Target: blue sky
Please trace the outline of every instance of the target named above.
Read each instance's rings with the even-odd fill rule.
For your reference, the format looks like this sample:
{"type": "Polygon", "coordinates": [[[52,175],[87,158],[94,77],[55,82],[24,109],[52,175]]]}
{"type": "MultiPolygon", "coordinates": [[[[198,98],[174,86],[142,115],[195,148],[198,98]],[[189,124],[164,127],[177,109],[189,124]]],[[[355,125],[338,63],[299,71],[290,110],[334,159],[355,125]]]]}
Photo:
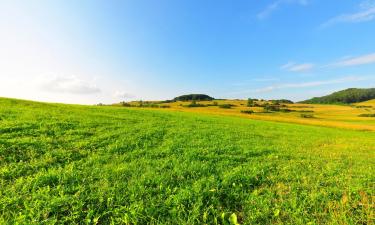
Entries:
{"type": "Polygon", "coordinates": [[[283,98],[299,100],[322,95],[348,87],[375,87],[375,1],[345,0],[267,0],[262,1],[248,0],[229,1],[211,0],[202,1],[188,0],[171,0],[75,1],[71,0],[37,1],[2,0],[0,6],[0,96],[46,101],[91,104],[100,102],[111,103],[123,100],[145,100],[170,99],[180,94],[195,93],[205,93],[218,98],[246,98],[251,97],[270,99],[283,98]]]}

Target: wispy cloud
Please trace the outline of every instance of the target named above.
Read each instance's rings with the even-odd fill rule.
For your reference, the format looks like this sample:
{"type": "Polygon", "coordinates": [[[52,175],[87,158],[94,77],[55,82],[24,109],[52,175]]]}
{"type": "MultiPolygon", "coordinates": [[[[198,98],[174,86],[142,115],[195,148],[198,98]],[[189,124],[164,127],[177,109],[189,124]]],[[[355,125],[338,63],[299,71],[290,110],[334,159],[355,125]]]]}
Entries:
{"type": "Polygon", "coordinates": [[[276,0],[270,4],[263,10],[257,14],[257,18],[260,19],[265,19],[270,16],[273,12],[279,9],[282,5],[289,4],[307,5],[308,4],[308,0],[276,0]]]}
{"type": "Polygon", "coordinates": [[[132,94],[122,91],[116,91],[113,95],[113,97],[124,100],[125,99],[131,99],[136,97],[132,94]]]}
{"type": "Polygon", "coordinates": [[[353,57],[347,58],[331,64],[327,66],[330,67],[344,67],[360,65],[370,64],[374,64],[375,62],[375,53],[371,53],[373,54],[361,55],[363,56],[353,57]]]}
{"type": "Polygon", "coordinates": [[[64,93],[75,94],[91,94],[98,93],[101,91],[96,85],[84,80],[80,79],[75,76],[56,76],[58,77],[54,77],[51,79],[47,79],[41,82],[40,86],[42,90],[50,92],[64,93]]]}
{"type": "Polygon", "coordinates": [[[315,65],[311,63],[308,63],[298,64],[294,62],[289,62],[286,64],[281,66],[280,69],[289,71],[294,72],[305,72],[310,70],[314,68],[315,65]]]}
{"type": "Polygon", "coordinates": [[[357,23],[369,21],[375,19],[375,1],[371,0],[373,1],[366,1],[362,2],[359,6],[360,9],[356,12],[347,14],[343,14],[330,19],[324,23],[319,27],[323,28],[327,27],[340,23],[357,23]]]}
{"type": "Polygon", "coordinates": [[[280,89],[295,88],[314,87],[318,86],[334,84],[361,81],[368,80],[372,78],[368,76],[364,77],[352,76],[348,76],[350,77],[345,77],[336,79],[319,81],[304,82],[298,83],[290,83],[282,84],[271,86],[266,87],[254,90],[252,92],[258,93],[269,92],[280,89]]]}

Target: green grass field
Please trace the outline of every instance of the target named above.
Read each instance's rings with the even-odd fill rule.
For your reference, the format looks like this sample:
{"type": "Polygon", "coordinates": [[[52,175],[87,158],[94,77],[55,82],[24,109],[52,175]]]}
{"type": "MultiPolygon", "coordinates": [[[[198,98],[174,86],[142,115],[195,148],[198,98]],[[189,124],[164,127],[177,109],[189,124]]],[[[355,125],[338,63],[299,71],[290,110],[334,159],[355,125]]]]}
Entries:
{"type": "Polygon", "coordinates": [[[255,120],[245,118],[184,112],[162,111],[134,108],[82,106],[40,103],[0,98],[0,224],[228,224],[374,224],[375,176],[375,132],[350,130],[255,120]]]}

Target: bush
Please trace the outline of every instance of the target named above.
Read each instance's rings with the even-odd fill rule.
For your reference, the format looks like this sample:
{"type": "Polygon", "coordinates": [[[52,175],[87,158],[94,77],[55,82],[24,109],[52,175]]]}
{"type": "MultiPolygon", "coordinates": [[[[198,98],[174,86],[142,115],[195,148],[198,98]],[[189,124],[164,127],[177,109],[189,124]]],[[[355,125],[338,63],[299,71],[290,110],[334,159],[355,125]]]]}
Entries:
{"type": "Polygon", "coordinates": [[[255,112],[251,110],[242,110],[241,113],[248,114],[252,114],[255,112]]]}
{"type": "Polygon", "coordinates": [[[184,106],[186,107],[207,107],[207,105],[196,103],[196,101],[191,101],[193,102],[187,105],[184,106]]]}
{"type": "Polygon", "coordinates": [[[312,113],[315,111],[311,110],[300,110],[297,112],[306,113],[312,113]]]}
{"type": "Polygon", "coordinates": [[[130,104],[126,102],[121,102],[121,104],[120,102],[121,106],[126,107],[131,107],[131,104],[130,104]]]}
{"type": "Polygon", "coordinates": [[[285,113],[291,112],[296,110],[292,110],[287,108],[283,108],[279,110],[282,112],[286,112],[285,113]]]}
{"type": "Polygon", "coordinates": [[[360,114],[359,117],[375,117],[375,114],[360,114]]]}
{"type": "Polygon", "coordinates": [[[300,117],[305,118],[315,118],[313,114],[301,114],[300,117]]]}
{"type": "Polygon", "coordinates": [[[223,104],[218,106],[220,107],[218,108],[228,109],[232,108],[233,105],[229,104],[223,104]]]}
{"type": "Polygon", "coordinates": [[[256,107],[261,106],[256,102],[260,100],[256,99],[249,98],[247,102],[247,106],[250,107],[256,107]]]}
{"type": "Polygon", "coordinates": [[[272,105],[266,104],[264,107],[265,111],[280,111],[280,107],[276,105],[272,105]]]}
{"type": "Polygon", "coordinates": [[[212,104],[208,104],[205,106],[218,106],[218,102],[214,101],[216,102],[213,102],[212,104]]]}
{"type": "Polygon", "coordinates": [[[254,100],[249,98],[247,102],[247,106],[249,107],[253,107],[254,105],[254,100]]]}
{"type": "Polygon", "coordinates": [[[372,108],[372,106],[368,106],[363,105],[359,106],[353,106],[356,108],[372,108]]]}

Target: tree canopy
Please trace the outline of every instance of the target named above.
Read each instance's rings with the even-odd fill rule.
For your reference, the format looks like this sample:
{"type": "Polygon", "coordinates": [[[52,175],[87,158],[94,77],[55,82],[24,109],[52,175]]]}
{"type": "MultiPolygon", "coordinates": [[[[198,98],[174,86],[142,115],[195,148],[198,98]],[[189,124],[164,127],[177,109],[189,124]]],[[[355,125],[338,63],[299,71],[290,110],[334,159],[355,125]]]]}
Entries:
{"type": "Polygon", "coordinates": [[[179,96],[174,98],[175,101],[190,101],[194,100],[199,101],[209,101],[214,100],[214,98],[205,94],[187,94],[189,95],[185,95],[179,96]]]}

